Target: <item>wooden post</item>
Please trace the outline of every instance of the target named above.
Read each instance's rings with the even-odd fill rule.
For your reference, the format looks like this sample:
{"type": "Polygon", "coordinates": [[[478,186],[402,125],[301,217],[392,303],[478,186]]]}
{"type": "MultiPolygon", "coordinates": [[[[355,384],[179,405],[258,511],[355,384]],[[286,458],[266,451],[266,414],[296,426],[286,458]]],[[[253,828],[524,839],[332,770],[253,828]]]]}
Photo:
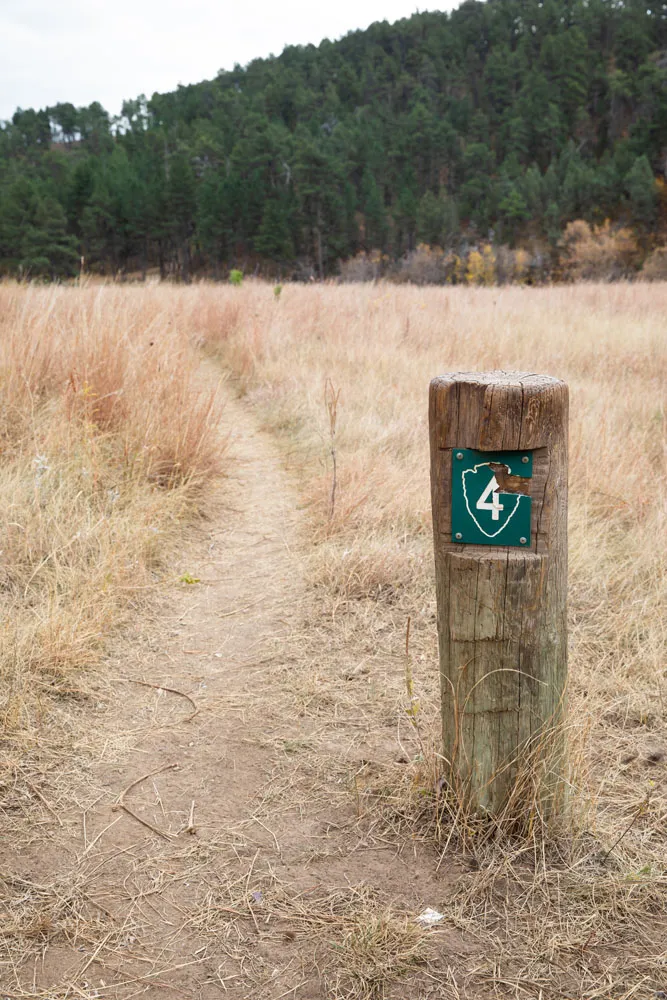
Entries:
{"type": "Polygon", "coordinates": [[[529,768],[543,772],[538,795],[546,809],[553,808],[555,788],[561,788],[567,659],[566,604],[567,582],[567,446],[568,388],[562,381],[541,375],[494,371],[482,373],[454,373],[435,378],[430,385],[431,472],[444,750],[452,786],[473,809],[500,814],[511,800],[512,810],[535,792],[517,779],[529,768]]]}

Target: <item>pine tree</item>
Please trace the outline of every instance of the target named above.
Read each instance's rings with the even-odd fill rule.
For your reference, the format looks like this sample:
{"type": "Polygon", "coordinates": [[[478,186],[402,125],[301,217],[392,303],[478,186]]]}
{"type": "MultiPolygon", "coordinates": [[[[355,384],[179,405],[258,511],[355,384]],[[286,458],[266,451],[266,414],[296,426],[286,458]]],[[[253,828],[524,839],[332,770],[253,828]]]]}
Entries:
{"type": "Polygon", "coordinates": [[[428,190],[420,200],[417,210],[417,238],[419,242],[431,245],[442,245],[446,211],[445,201],[428,190]]]}
{"type": "Polygon", "coordinates": [[[294,258],[294,249],[289,222],[289,209],[287,204],[283,203],[276,198],[271,198],[265,204],[262,220],[255,242],[255,249],[262,255],[270,259],[283,263],[294,258]]]}
{"type": "Polygon", "coordinates": [[[65,213],[57,200],[42,193],[38,185],[25,178],[19,178],[4,194],[0,202],[0,269],[22,278],[48,277],[54,279],[69,277],[76,273],[78,258],[75,239],[67,234],[65,213]]]}
{"type": "Polygon", "coordinates": [[[167,199],[171,222],[171,231],[178,254],[178,260],[181,279],[187,283],[190,279],[191,238],[195,230],[196,206],[196,194],[195,177],[187,151],[180,148],[169,160],[167,190],[167,199]]]}
{"type": "Polygon", "coordinates": [[[388,230],[387,215],[381,193],[373,172],[367,167],[363,174],[361,188],[361,203],[365,228],[365,244],[367,249],[385,249],[388,230]]]}
{"type": "Polygon", "coordinates": [[[644,155],[637,158],[625,178],[625,188],[628,199],[632,222],[647,231],[655,223],[657,210],[657,187],[654,175],[647,157],[644,155]]]}

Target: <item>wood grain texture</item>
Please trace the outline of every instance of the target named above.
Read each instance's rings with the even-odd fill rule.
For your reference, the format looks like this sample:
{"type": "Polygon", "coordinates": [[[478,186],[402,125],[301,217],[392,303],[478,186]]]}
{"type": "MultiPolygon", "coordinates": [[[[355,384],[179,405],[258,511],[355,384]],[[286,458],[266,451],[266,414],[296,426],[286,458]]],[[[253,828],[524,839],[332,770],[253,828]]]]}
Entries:
{"type": "Polygon", "coordinates": [[[444,753],[454,786],[477,808],[500,814],[510,797],[523,763],[533,754],[548,756],[555,771],[544,784],[545,799],[552,801],[563,764],[562,723],[566,709],[567,649],[566,612],[567,578],[567,454],[568,388],[562,381],[538,374],[497,371],[449,374],[432,380],[430,391],[431,476],[442,700],[444,753]],[[533,453],[531,538],[529,549],[452,543],[451,535],[451,454],[454,447],[490,451],[530,449],[533,453]]]}

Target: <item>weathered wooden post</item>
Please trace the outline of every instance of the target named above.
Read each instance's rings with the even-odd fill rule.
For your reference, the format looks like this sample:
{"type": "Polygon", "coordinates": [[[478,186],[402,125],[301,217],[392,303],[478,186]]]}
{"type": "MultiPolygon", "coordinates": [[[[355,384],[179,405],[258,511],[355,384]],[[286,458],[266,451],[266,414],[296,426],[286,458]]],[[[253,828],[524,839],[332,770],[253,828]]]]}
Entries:
{"type": "Polygon", "coordinates": [[[430,388],[431,471],[444,749],[452,785],[471,807],[498,815],[523,785],[516,778],[537,763],[545,770],[538,795],[547,810],[554,807],[554,791],[561,786],[567,657],[566,606],[567,582],[567,445],[568,389],[565,383],[550,377],[515,372],[453,373],[433,379],[430,388]]]}

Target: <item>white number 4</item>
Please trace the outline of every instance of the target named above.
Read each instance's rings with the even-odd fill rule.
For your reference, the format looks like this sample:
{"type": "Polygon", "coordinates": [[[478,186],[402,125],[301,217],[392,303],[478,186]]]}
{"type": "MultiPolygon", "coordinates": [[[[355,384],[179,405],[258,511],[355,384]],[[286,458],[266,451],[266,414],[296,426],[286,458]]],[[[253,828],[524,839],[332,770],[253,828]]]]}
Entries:
{"type": "Polygon", "coordinates": [[[496,521],[499,520],[499,512],[504,510],[504,506],[500,503],[500,498],[498,493],[499,485],[494,474],[476,504],[477,510],[491,510],[492,514],[492,520],[496,521]],[[491,494],[491,500],[488,499],[491,494]]]}

